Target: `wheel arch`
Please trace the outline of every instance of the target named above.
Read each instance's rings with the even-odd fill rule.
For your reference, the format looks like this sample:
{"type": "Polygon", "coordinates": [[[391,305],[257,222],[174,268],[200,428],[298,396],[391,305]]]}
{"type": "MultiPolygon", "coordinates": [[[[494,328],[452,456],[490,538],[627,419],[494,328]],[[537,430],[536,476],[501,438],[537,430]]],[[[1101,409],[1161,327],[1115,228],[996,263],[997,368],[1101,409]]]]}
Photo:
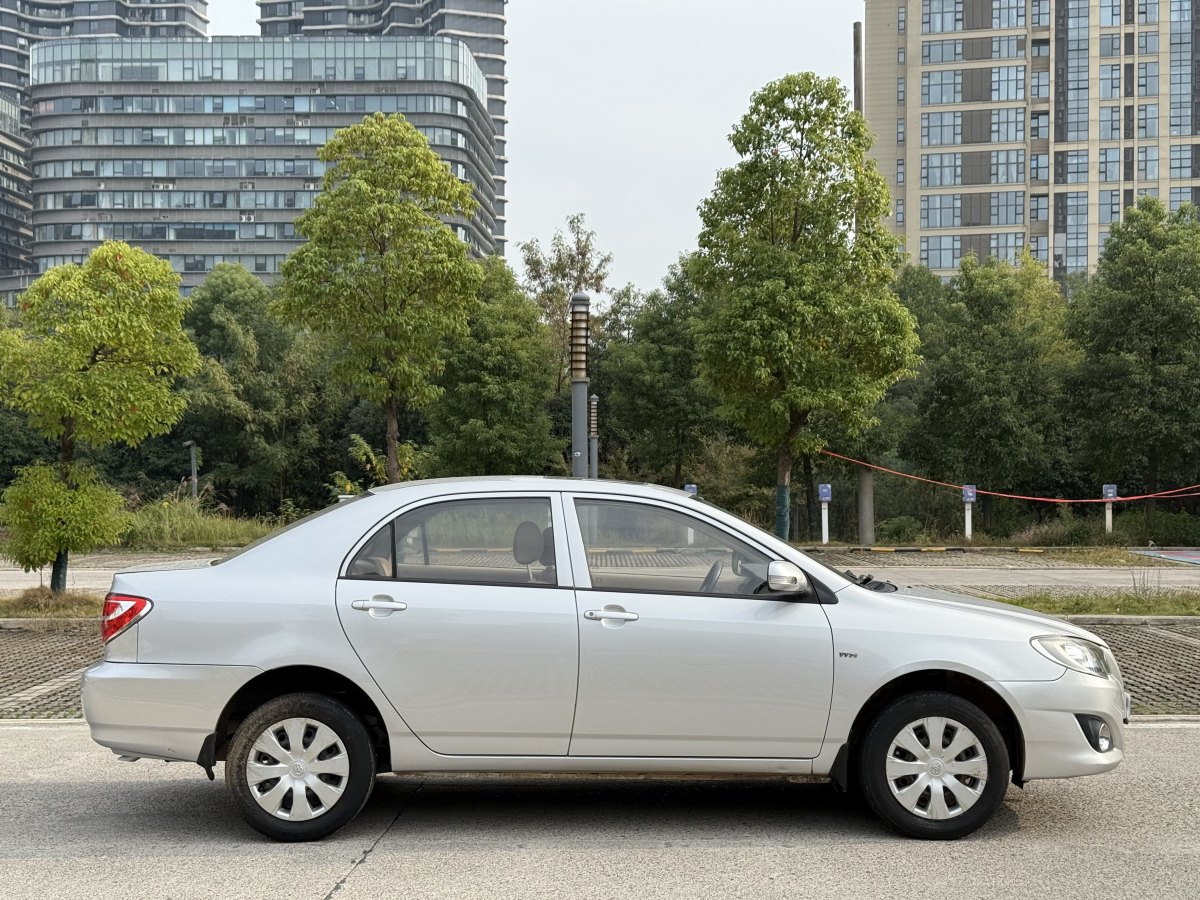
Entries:
{"type": "Polygon", "coordinates": [[[215,731],[205,742],[205,752],[211,752],[208,764],[226,759],[231,740],[241,722],[255,709],[274,698],[288,694],[304,692],[318,693],[340,701],[353,711],[362,721],[375,746],[378,772],[391,771],[390,740],[378,707],[360,687],[347,677],[326,668],[299,665],[277,668],[261,673],[241,687],[226,704],[219,717],[215,731]]]}
{"type": "Polygon", "coordinates": [[[838,786],[844,789],[848,787],[855,771],[858,751],[864,734],[881,710],[898,697],[925,690],[936,690],[955,695],[976,705],[993,721],[1003,737],[1009,754],[1013,782],[1022,787],[1025,761],[1025,743],[1022,728],[1016,715],[1004,698],[984,682],[970,675],[950,670],[932,669],[907,673],[888,682],[876,690],[861,707],[850,730],[846,743],[839,752],[831,774],[838,786]]]}

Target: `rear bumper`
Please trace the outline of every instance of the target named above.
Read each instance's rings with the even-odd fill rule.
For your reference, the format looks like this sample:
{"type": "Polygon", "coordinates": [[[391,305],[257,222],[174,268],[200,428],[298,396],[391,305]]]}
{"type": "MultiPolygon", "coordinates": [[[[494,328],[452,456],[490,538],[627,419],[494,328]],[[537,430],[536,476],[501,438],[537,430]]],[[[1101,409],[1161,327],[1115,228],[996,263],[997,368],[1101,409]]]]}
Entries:
{"type": "Polygon", "coordinates": [[[125,663],[103,661],[89,668],[82,679],[82,707],[94,741],[122,755],[194,762],[198,760],[205,737],[214,731],[220,714],[230,697],[261,670],[254,667],[125,663]]]}
{"type": "Polygon", "coordinates": [[[1004,682],[999,685],[1010,697],[1014,709],[1018,711],[1025,740],[1024,780],[1073,777],[1110,771],[1122,762],[1125,742],[1125,696],[1123,688],[1115,681],[1068,670],[1061,679],[1051,682],[1004,682]],[[1096,716],[1107,722],[1113,737],[1113,749],[1103,753],[1093,750],[1077,718],[1078,714],[1096,716]]]}

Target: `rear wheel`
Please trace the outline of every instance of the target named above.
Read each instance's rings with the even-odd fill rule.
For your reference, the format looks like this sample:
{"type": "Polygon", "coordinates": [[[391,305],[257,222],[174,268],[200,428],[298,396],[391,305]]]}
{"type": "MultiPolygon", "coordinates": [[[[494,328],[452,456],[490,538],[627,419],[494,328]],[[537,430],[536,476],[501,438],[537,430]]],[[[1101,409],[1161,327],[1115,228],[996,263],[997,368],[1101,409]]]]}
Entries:
{"type": "Polygon", "coordinates": [[[984,824],[1001,804],[1006,790],[1011,766],[1005,742],[992,720],[973,703],[948,693],[929,691],[902,696],[881,711],[867,730],[860,748],[858,775],[863,794],[872,810],[907,836],[931,839],[954,839],[968,834],[984,824]]]}
{"type": "Polygon", "coordinates": [[[322,838],[351,821],[364,806],[374,784],[375,752],[369,735],[359,718],[343,704],[320,694],[298,693],[272,699],[252,712],[240,725],[231,744],[225,770],[227,785],[244,819],[256,830],[279,841],[307,841],[322,838]]]}

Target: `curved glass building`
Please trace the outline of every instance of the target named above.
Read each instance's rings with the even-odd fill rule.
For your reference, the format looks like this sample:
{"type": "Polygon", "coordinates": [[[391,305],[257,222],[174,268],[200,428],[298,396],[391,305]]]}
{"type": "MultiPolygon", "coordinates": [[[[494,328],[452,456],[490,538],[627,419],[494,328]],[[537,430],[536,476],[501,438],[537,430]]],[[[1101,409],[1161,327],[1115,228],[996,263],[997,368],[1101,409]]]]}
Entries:
{"type": "Polygon", "coordinates": [[[479,256],[495,253],[498,228],[495,135],[486,102],[486,79],[465,44],[449,38],[337,37],[222,37],[186,40],[89,39],[47,42],[33,47],[30,85],[33,192],[33,265],[38,272],[65,262],[79,261],[106,238],[128,241],[170,261],[190,290],[219,261],[237,262],[269,280],[299,242],[293,225],[296,214],[311,205],[325,168],[315,155],[336,129],[354,124],[373,112],[404,113],[459,178],[471,184],[480,208],[473,218],[449,223],[479,256]]]}
{"type": "Polygon", "coordinates": [[[505,178],[506,150],[505,146],[506,106],[506,0],[282,0],[255,0],[260,10],[259,22],[262,35],[348,35],[447,36],[463,41],[475,57],[487,81],[486,102],[495,126],[497,169],[497,241],[502,247],[504,239],[505,178]]]}

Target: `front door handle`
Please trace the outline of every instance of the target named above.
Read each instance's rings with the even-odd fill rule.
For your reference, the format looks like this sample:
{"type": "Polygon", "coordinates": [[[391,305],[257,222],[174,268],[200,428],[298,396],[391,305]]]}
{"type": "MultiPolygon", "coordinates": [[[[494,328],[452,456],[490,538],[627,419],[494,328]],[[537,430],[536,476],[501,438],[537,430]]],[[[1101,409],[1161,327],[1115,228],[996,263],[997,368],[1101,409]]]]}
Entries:
{"type": "Polygon", "coordinates": [[[606,620],[631,621],[636,621],[640,618],[638,614],[622,610],[610,609],[606,608],[598,610],[588,610],[584,612],[584,617],[589,620],[600,621],[606,620]]]}
{"type": "Polygon", "coordinates": [[[367,611],[374,615],[381,614],[386,615],[392,612],[403,611],[407,609],[407,603],[380,596],[367,600],[354,600],[351,605],[354,610],[367,611]]]}

